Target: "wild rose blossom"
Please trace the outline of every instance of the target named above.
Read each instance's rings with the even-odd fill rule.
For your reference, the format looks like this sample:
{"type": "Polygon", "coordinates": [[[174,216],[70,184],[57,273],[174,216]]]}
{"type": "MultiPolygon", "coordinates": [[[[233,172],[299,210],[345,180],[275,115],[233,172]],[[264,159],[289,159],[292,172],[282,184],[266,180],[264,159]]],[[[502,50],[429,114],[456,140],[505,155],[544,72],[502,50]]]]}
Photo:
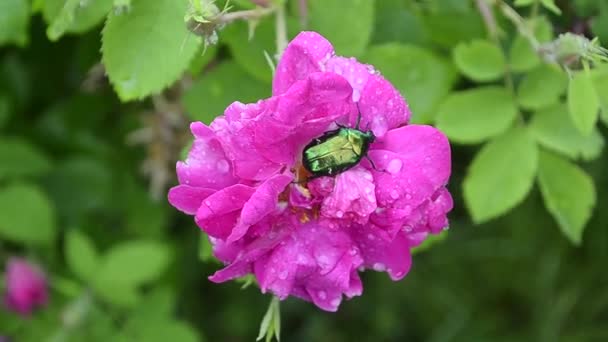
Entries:
{"type": "Polygon", "coordinates": [[[392,280],[401,280],[411,268],[410,249],[423,241],[429,233],[440,233],[448,224],[446,214],[452,209],[452,199],[445,187],[450,174],[450,146],[445,136],[433,127],[420,125],[407,125],[410,115],[409,108],[398,91],[371,66],[360,63],[353,58],[336,56],[331,44],[316,32],[302,32],[288,45],[278,65],[273,83],[273,96],[253,104],[233,103],[208,126],[199,122],[191,123],[191,129],[195,139],[186,161],[177,163],[178,186],[171,189],[168,196],[171,204],[186,214],[193,215],[198,226],[210,236],[214,253],[227,266],[210,277],[215,283],[253,274],[263,292],[270,291],[282,300],[292,295],[314,303],[323,310],[336,311],[343,298],[361,295],[363,288],[358,272],[369,269],[388,273],[392,280]],[[302,149],[313,139],[340,125],[355,127],[360,109],[362,129],[371,129],[376,137],[367,154],[375,166],[365,159],[352,169],[332,177],[308,178],[302,166],[302,149]]]}
{"type": "Polygon", "coordinates": [[[6,306],[13,311],[25,315],[29,315],[36,307],[43,306],[47,303],[48,298],[46,277],[37,265],[30,264],[27,260],[19,258],[10,258],[7,263],[5,278],[6,285],[5,302],[6,306]]]}

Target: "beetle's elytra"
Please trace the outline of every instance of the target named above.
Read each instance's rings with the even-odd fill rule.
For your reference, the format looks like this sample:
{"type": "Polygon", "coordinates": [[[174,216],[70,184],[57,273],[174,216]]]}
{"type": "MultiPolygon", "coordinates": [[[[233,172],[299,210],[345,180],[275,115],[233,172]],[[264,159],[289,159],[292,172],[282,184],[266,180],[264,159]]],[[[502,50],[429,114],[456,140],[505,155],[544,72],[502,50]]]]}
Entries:
{"type": "Polygon", "coordinates": [[[304,168],[312,174],[312,178],[337,175],[357,165],[367,154],[370,145],[376,139],[372,131],[360,131],[358,122],[356,128],[351,128],[340,126],[340,128],[326,132],[321,136],[312,140],[303,150],[302,161],[304,168]]]}

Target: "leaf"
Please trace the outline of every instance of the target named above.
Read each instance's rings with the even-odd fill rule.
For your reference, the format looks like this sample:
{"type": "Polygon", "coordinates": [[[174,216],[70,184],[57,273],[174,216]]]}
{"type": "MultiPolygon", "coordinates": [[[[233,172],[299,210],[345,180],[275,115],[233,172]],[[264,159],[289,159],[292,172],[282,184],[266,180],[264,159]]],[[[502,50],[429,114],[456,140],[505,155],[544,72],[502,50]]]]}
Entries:
{"type": "Polygon", "coordinates": [[[564,94],[568,85],[568,77],[559,67],[547,64],[543,64],[526,75],[520,84],[517,90],[517,99],[522,108],[533,110],[537,110],[550,105],[557,103],[562,95],[564,94]]]}
{"type": "MultiPolygon", "coordinates": [[[[424,21],[426,29],[430,37],[431,41],[445,48],[451,49],[461,42],[485,37],[486,33],[482,19],[478,12],[472,10],[462,11],[443,9],[424,16],[424,21]]],[[[464,4],[465,2],[460,1],[458,2],[464,4]]]]}
{"type": "Polygon", "coordinates": [[[10,43],[15,43],[19,46],[23,46],[27,44],[28,40],[28,31],[30,16],[30,2],[27,0],[2,0],[0,3],[0,46],[10,43]]]}
{"type": "Polygon", "coordinates": [[[456,92],[448,96],[439,107],[436,122],[438,128],[454,141],[465,144],[478,143],[501,134],[509,128],[515,119],[518,113],[513,99],[507,90],[501,87],[493,86],[487,86],[464,91],[456,92]]]}
{"type": "Polygon", "coordinates": [[[561,11],[557,5],[555,4],[555,0],[540,0],[542,5],[549,10],[558,15],[562,14],[561,13],[561,11]]]}
{"type": "Polygon", "coordinates": [[[545,206],[556,220],[564,235],[573,243],[577,245],[581,243],[583,230],[591,215],[596,202],[596,191],[592,178],[577,166],[557,156],[547,152],[540,152],[538,179],[545,206]]]}
{"type": "Polygon", "coordinates": [[[236,100],[244,103],[253,102],[266,97],[270,96],[270,87],[253,78],[243,71],[238,65],[231,61],[227,61],[219,65],[198,79],[184,94],[182,98],[183,103],[187,111],[192,119],[209,123],[217,116],[222,115],[227,106],[236,100]]]}
{"type": "Polygon", "coordinates": [[[258,335],[255,341],[261,341],[264,337],[266,342],[270,341],[276,336],[277,341],[280,341],[280,302],[277,297],[273,297],[265,314],[261,323],[258,335]]]}
{"type": "Polygon", "coordinates": [[[411,251],[412,254],[416,254],[422,252],[423,252],[429,249],[433,246],[443,241],[447,238],[448,233],[447,226],[446,229],[445,229],[438,234],[429,234],[421,244],[412,248],[411,251]]]}
{"type": "Polygon", "coordinates": [[[202,341],[197,332],[189,324],[173,320],[167,319],[163,321],[156,322],[152,325],[148,325],[145,329],[140,330],[138,335],[137,341],[156,342],[164,342],[168,341],[177,342],[198,342],[202,341]]]}
{"type": "Polygon", "coordinates": [[[592,79],[594,87],[600,103],[602,117],[607,124],[608,122],[608,68],[600,68],[592,70],[592,79]]]}
{"type": "Polygon", "coordinates": [[[469,168],[463,183],[464,199],[475,223],[482,223],[506,213],[524,199],[532,187],[538,164],[538,153],[536,143],[524,128],[515,128],[486,144],[476,155],[469,168]]]}
{"type": "Polygon", "coordinates": [[[438,56],[429,50],[411,45],[391,43],[370,47],[363,59],[376,67],[406,98],[414,116],[415,122],[429,122],[441,100],[446,96],[453,86],[456,80],[456,73],[450,62],[438,56]]]}
{"type": "Polygon", "coordinates": [[[158,242],[146,241],[130,241],[118,245],[114,247],[104,255],[99,268],[93,282],[94,288],[105,298],[119,305],[133,305],[137,297],[137,288],[145,283],[158,279],[168,266],[170,259],[169,251],[165,245],[158,242]]]}
{"type": "Polygon", "coordinates": [[[4,238],[16,242],[28,244],[48,245],[52,243],[54,239],[56,231],[55,220],[55,214],[50,202],[42,191],[37,187],[33,185],[16,183],[0,188],[0,235],[4,238]]]}
{"type": "Polygon", "coordinates": [[[530,123],[529,128],[531,133],[540,144],[547,148],[565,155],[573,159],[582,158],[586,160],[590,160],[599,157],[604,146],[604,139],[598,130],[595,128],[590,136],[585,136],[577,130],[568,113],[567,107],[563,104],[556,104],[534,114],[530,123]]]}
{"type": "Polygon", "coordinates": [[[456,65],[463,74],[473,80],[480,82],[487,82],[499,79],[504,73],[506,69],[506,63],[503,54],[498,46],[488,41],[478,39],[467,43],[463,42],[457,45],[453,52],[453,59],[456,65]]]}
{"type": "Polygon", "coordinates": [[[111,13],[102,32],[102,59],[110,80],[122,101],[138,99],[157,93],[177,80],[187,68],[192,58],[198,49],[198,38],[192,38],[185,40],[189,34],[183,22],[183,16],[186,10],[186,0],[158,0],[154,1],[140,0],[133,0],[129,11],[121,14],[111,13]]]}
{"type": "Polygon", "coordinates": [[[264,82],[271,83],[273,75],[272,71],[264,55],[265,52],[272,56],[276,55],[276,41],[273,20],[266,19],[259,22],[255,29],[254,35],[249,40],[249,30],[246,22],[241,21],[230,24],[222,34],[235,60],[244,70],[257,79],[264,82]]]}
{"type": "Polygon", "coordinates": [[[49,39],[53,41],[57,40],[66,33],[83,33],[100,24],[113,7],[113,0],[89,0],[85,1],[77,0],[44,0],[43,15],[46,21],[49,25],[46,32],[49,39]]]}
{"type": "Polygon", "coordinates": [[[41,175],[49,170],[51,165],[49,159],[38,149],[27,141],[19,138],[4,138],[0,137],[0,179],[41,175]]]}
{"type": "Polygon", "coordinates": [[[310,29],[318,32],[328,39],[333,45],[339,55],[350,56],[357,56],[362,54],[370,39],[373,30],[374,8],[374,0],[350,0],[346,7],[343,0],[309,0],[309,15],[310,29]]]}
{"type": "Polygon", "coordinates": [[[99,257],[94,245],[90,239],[83,233],[76,229],[72,229],[66,234],[65,249],[65,253],[66,261],[71,271],[75,274],[82,280],[86,282],[92,281],[97,271],[99,264],[99,257]]]}
{"type": "MultiPolygon", "coordinates": [[[[511,70],[515,72],[526,72],[538,66],[541,62],[541,58],[526,38],[519,33],[515,38],[509,50],[509,62],[511,70]]],[[[540,43],[545,43],[551,41],[553,38],[553,30],[551,22],[546,17],[541,17],[528,21],[527,24],[532,27],[536,38],[540,43]]]]}
{"type": "Polygon", "coordinates": [[[593,84],[590,73],[585,70],[574,74],[568,86],[568,107],[570,114],[577,129],[585,135],[590,135],[597,122],[600,105],[599,99],[593,84]]]}
{"type": "Polygon", "coordinates": [[[515,0],[514,5],[520,7],[529,6],[538,0],[515,0]]]}
{"type": "Polygon", "coordinates": [[[375,6],[375,14],[374,27],[372,39],[372,43],[382,43],[397,42],[410,43],[420,45],[428,45],[429,39],[420,11],[415,11],[403,1],[399,0],[382,0],[374,2],[375,6]]]}
{"type": "Polygon", "coordinates": [[[199,243],[199,257],[201,261],[206,262],[213,260],[213,247],[211,244],[207,235],[203,233],[201,233],[199,243]]]}
{"type": "Polygon", "coordinates": [[[4,127],[10,118],[10,117],[12,113],[11,103],[9,97],[2,94],[0,94],[0,130],[4,127]]]}

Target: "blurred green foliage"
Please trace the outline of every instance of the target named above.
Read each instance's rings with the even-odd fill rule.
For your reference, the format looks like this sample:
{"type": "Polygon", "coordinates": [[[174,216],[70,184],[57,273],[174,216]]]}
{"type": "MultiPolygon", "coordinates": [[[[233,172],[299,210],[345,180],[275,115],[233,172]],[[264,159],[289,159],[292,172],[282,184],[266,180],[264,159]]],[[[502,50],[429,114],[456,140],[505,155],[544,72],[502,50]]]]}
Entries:
{"type": "MultiPolygon", "coordinates": [[[[608,1],[587,0],[507,0],[521,17],[510,17],[498,1],[437,0],[271,1],[268,6],[285,6],[288,39],[304,28],[317,30],[332,41],[339,55],[353,56],[373,65],[403,93],[414,113],[413,122],[433,124],[443,130],[453,143],[453,175],[449,186],[457,205],[450,216],[450,232],[418,249],[411,273],[398,284],[375,272],[364,273],[365,295],[343,304],[338,314],[323,313],[312,305],[292,298],[281,304],[282,338],[287,341],[608,341],[608,280],[605,269],[608,257],[608,162],[604,144],[608,114],[608,69],[595,58],[602,51],[578,44],[581,54],[560,55],[558,35],[570,31],[608,42],[608,1]]],[[[229,22],[223,29],[183,23],[188,0],[174,0],[4,0],[0,2],[0,261],[23,254],[46,269],[51,285],[50,305],[25,319],[0,309],[0,333],[17,341],[251,341],[256,335],[269,300],[252,285],[241,291],[242,283],[215,285],[205,279],[220,266],[211,259],[210,243],[189,218],[170,208],[165,199],[166,188],[175,183],[174,164],[189,139],[186,124],[194,119],[209,123],[232,101],[251,102],[270,94],[277,33],[272,9],[258,20],[229,22]],[[215,31],[219,44],[203,47],[200,37],[187,31],[198,33],[215,31]]],[[[255,9],[249,1],[233,1],[230,12],[255,9]]],[[[266,324],[275,328],[277,307],[271,306],[266,324]]]]}

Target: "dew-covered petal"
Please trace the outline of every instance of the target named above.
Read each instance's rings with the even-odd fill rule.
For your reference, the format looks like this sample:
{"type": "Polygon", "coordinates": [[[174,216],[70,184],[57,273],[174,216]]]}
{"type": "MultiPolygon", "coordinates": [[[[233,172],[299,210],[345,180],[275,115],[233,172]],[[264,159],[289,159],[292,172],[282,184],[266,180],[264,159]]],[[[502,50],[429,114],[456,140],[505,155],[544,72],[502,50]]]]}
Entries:
{"type": "Polygon", "coordinates": [[[176,167],[178,179],[180,183],[192,186],[215,189],[220,189],[236,183],[237,181],[232,172],[232,167],[224,152],[224,151],[215,134],[211,129],[201,122],[193,122],[190,127],[194,136],[194,140],[185,162],[178,162],[176,167]]]}
{"type": "Polygon", "coordinates": [[[439,131],[431,126],[409,125],[388,132],[381,141],[374,145],[368,154],[374,162],[378,170],[372,170],[377,190],[376,194],[378,206],[382,208],[392,207],[410,211],[416,208],[447,183],[451,170],[450,148],[447,138],[439,131]]]}
{"type": "Polygon", "coordinates": [[[237,184],[221,190],[211,195],[205,199],[196,214],[195,220],[198,226],[204,231],[213,237],[225,239],[229,236],[238,219],[242,207],[249,199],[255,191],[255,188],[247,186],[241,184],[237,184]]]}
{"type": "Polygon", "coordinates": [[[334,50],[330,42],[316,32],[301,32],[289,43],[283,53],[277,66],[275,76],[273,80],[273,95],[279,95],[285,92],[297,81],[305,79],[310,73],[321,71],[322,69],[321,65],[334,54],[334,50]]]}
{"type": "Polygon", "coordinates": [[[171,204],[179,210],[189,215],[195,215],[205,198],[217,191],[217,190],[186,185],[178,185],[170,189],[168,195],[168,199],[171,204]]]}
{"type": "Polygon", "coordinates": [[[375,187],[371,173],[362,167],[357,167],[340,174],[335,177],[335,185],[333,191],[324,200],[321,207],[321,214],[326,217],[349,220],[353,220],[362,224],[367,222],[371,213],[376,209],[375,187]]]}
{"type": "Polygon", "coordinates": [[[226,111],[225,116],[217,118],[211,125],[225,150],[228,157],[234,165],[236,176],[251,180],[263,180],[276,173],[286,166],[293,166],[299,158],[303,146],[327,130],[338,118],[347,117],[354,107],[350,100],[352,89],[346,80],[338,75],[330,73],[312,73],[307,79],[297,82],[284,94],[250,104],[233,103],[226,111]]]}
{"type": "Polygon", "coordinates": [[[361,94],[359,102],[359,108],[361,112],[361,127],[371,129],[377,137],[383,137],[385,133],[389,130],[397,128],[408,123],[411,115],[410,109],[401,94],[395,89],[393,85],[381,76],[376,74],[369,76],[361,94]]]}
{"type": "Polygon", "coordinates": [[[277,210],[278,196],[293,179],[293,176],[280,174],[272,177],[260,185],[246,202],[243,207],[237,224],[228,237],[227,242],[233,242],[243,237],[251,226],[261,221],[264,217],[277,210]]]}
{"type": "Polygon", "coordinates": [[[370,225],[358,229],[353,229],[351,234],[356,242],[363,258],[365,267],[381,272],[386,271],[392,280],[400,280],[406,275],[410,268],[411,262],[410,244],[404,232],[397,234],[392,240],[387,241],[381,230],[370,225]]]}

